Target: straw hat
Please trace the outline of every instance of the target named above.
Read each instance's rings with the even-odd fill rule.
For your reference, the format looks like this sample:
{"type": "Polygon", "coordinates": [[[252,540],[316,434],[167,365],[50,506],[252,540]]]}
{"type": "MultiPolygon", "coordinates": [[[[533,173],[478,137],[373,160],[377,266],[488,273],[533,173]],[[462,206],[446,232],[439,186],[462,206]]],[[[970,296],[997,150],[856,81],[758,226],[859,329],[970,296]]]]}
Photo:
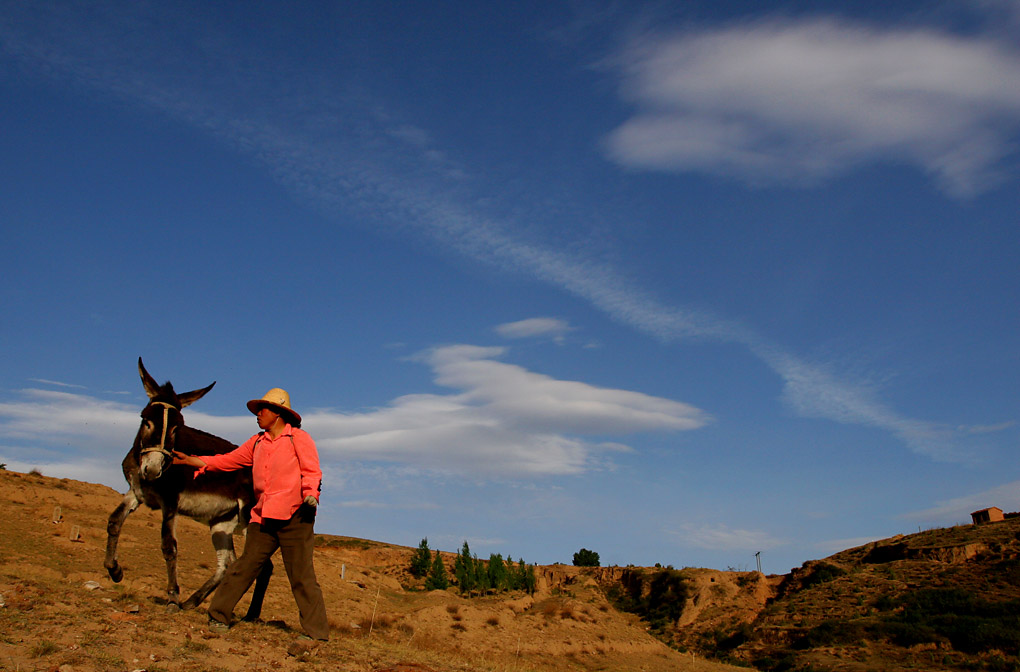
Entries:
{"type": "Polygon", "coordinates": [[[250,412],[257,414],[260,408],[267,407],[278,413],[286,418],[292,417],[293,419],[290,424],[296,424],[301,422],[301,416],[291,408],[289,394],[284,390],[280,388],[272,388],[260,399],[254,399],[247,402],[247,407],[250,412]]]}

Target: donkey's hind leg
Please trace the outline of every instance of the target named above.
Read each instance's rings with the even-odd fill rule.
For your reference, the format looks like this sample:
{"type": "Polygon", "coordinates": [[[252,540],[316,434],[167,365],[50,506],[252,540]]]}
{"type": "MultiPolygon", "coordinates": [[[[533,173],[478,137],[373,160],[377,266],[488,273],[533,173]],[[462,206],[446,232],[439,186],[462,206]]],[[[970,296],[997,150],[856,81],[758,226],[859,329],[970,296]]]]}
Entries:
{"type": "Polygon", "coordinates": [[[212,541],[217,557],[217,566],[213,575],[181,605],[183,609],[193,609],[202,603],[210,593],[214,591],[221,582],[225,574],[227,566],[235,560],[236,556],[233,540],[233,531],[236,526],[236,519],[214,522],[210,526],[212,541]]]}

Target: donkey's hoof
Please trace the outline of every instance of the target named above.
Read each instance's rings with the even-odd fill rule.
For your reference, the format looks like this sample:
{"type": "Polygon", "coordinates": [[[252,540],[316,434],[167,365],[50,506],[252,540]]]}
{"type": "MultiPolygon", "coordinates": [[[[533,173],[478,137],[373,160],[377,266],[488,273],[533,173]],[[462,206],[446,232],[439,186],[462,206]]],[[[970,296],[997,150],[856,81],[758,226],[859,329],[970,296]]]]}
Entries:
{"type": "Polygon", "coordinates": [[[108,569],[108,573],[111,579],[114,583],[118,583],[122,581],[123,577],[123,572],[122,568],[118,565],[108,569]]]}
{"type": "Polygon", "coordinates": [[[166,613],[175,613],[180,612],[181,608],[179,604],[175,602],[169,602],[166,606],[166,613]]]}

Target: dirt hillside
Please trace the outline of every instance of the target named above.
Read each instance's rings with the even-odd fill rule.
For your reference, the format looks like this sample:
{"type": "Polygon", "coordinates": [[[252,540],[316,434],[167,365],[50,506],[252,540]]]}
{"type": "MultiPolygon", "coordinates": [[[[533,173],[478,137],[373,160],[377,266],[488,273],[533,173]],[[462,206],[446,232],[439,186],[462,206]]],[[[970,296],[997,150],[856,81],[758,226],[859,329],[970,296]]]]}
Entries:
{"type": "Polygon", "coordinates": [[[705,636],[695,649],[766,670],[836,670],[848,672],[876,672],[905,670],[1014,672],[1020,669],[1020,516],[998,522],[933,529],[886,539],[843,551],[825,559],[808,562],[782,578],[774,599],[750,622],[713,632],[703,628],[705,636]]]}
{"type": "MultiPolygon", "coordinates": [[[[107,671],[111,670],[184,671],[342,670],[351,672],[487,670],[718,671],[739,669],[674,650],[649,634],[638,617],[618,611],[606,601],[604,585],[613,580],[614,568],[586,572],[566,566],[540,567],[537,593],[465,599],[452,590],[427,592],[408,588],[412,583],[406,571],[413,550],[360,539],[323,536],[317,548],[316,568],[326,599],[332,631],[330,641],[305,652],[298,641],[297,613],[280,561],[269,589],[261,623],[241,624],[223,635],[208,631],[205,605],[194,611],[167,613],[165,566],[159,548],[160,513],[141,508],[125,522],[119,553],[126,577],[115,585],[103,569],[107,517],[122,495],[102,485],[0,470],[0,665],[0,670],[107,671]]],[[[216,566],[207,528],[191,519],[178,519],[179,569],[182,598],[201,584],[216,566]]],[[[690,613],[705,615],[742,591],[753,597],[739,611],[752,619],[772,589],[763,583],[749,592],[721,572],[715,580],[706,572],[704,598],[691,598],[690,613]]],[[[732,609],[720,618],[732,622],[732,609]]]]}

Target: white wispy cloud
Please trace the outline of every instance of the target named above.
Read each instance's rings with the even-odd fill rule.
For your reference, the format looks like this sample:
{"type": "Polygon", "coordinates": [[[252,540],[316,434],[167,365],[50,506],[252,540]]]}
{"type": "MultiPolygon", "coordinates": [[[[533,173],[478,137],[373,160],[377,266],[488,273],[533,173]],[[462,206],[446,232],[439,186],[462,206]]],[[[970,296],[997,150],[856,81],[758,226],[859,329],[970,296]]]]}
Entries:
{"type": "Polygon", "coordinates": [[[988,425],[965,425],[957,427],[958,431],[965,432],[971,434],[989,434],[1001,432],[1015,427],[1017,423],[1014,421],[1007,421],[988,425]]]}
{"type": "Polygon", "coordinates": [[[766,532],[760,531],[731,528],[723,524],[711,525],[685,524],[676,529],[666,531],[672,536],[678,539],[685,545],[715,551],[739,551],[754,552],[771,549],[783,545],[783,541],[770,535],[766,532]]]}
{"type": "MultiPolygon", "coordinates": [[[[313,431],[324,461],[379,461],[482,478],[577,474],[605,466],[606,455],[631,449],[613,441],[590,441],[583,437],[620,436],[649,431],[684,431],[699,428],[711,419],[702,411],[683,403],[631,391],[599,387],[576,381],[559,380],[497,360],[506,350],[462,345],[437,348],[419,356],[418,360],[432,368],[437,384],[455,390],[450,394],[410,394],[394,400],[389,406],[364,413],[350,414],[326,411],[305,412],[303,425],[313,431]]],[[[127,451],[137,429],[139,408],[72,393],[25,390],[20,400],[0,404],[0,449],[12,441],[57,443],[72,437],[91,460],[106,458],[116,465],[127,451]]],[[[252,433],[251,416],[223,417],[210,416],[187,409],[188,424],[239,442],[252,433]]]]}
{"type": "MultiPolygon", "coordinates": [[[[147,17],[145,6],[125,5],[110,22],[64,5],[57,11],[33,2],[0,18],[0,45],[8,53],[39,70],[190,123],[262,162],[277,180],[310,205],[330,215],[357,206],[376,219],[415,230],[447,250],[543,281],[578,297],[619,322],[661,340],[709,340],[743,344],[784,381],[784,399],[798,414],[881,428],[903,440],[913,451],[939,459],[957,459],[960,431],[901,415],[881,402],[876,392],[770,343],[744,324],[703,311],[664,304],[613,266],[533,240],[507,222],[479,212],[446,165],[440,168],[428,132],[417,125],[396,123],[372,105],[322,87],[323,78],[275,64],[258,78],[233,76],[246,45],[231,43],[180,16],[147,17]],[[158,38],[139,43],[134,24],[169,26],[158,38]],[[320,117],[343,114],[346,124],[328,124],[320,117]],[[313,118],[301,116],[304,109],[320,110],[313,118]],[[184,48],[201,43],[200,56],[184,48]]],[[[835,20],[771,22],[634,39],[619,59],[626,93],[639,107],[638,115],[611,139],[614,156],[627,163],[731,171],[753,180],[768,175],[799,179],[828,175],[861,161],[891,158],[916,162],[957,193],[969,193],[993,172],[1006,137],[1016,129],[1020,96],[1017,54],[996,41],[956,37],[925,29],[880,30],[835,20]],[[647,142],[668,150],[661,158],[643,156],[639,147],[647,142]]],[[[593,448],[573,437],[535,434],[527,450],[505,425],[480,420],[479,409],[495,412],[510,400],[493,400],[464,413],[462,398],[423,396],[404,397],[376,414],[349,417],[350,423],[388,421],[389,428],[341,438],[345,450],[383,456],[413,452],[422,416],[445,420],[428,428],[428,446],[471,434],[473,443],[456,443],[465,464],[493,464],[493,455],[480,455],[470,447],[488,441],[495,452],[520,453],[522,469],[576,474],[590,458],[593,448]]],[[[469,369],[501,366],[485,358],[469,369]]],[[[542,390],[569,388],[563,380],[542,390]]]]}
{"type": "Polygon", "coordinates": [[[1020,125],[1020,53],[1012,43],[978,35],[959,36],[928,28],[881,28],[837,18],[815,18],[806,20],[778,19],[706,29],[648,33],[633,37],[614,60],[621,77],[621,94],[636,107],[635,114],[607,137],[608,156],[626,166],[650,170],[696,171],[736,177],[754,183],[809,183],[832,177],[862,164],[887,161],[913,164],[934,177],[945,190],[958,196],[970,196],[993,184],[1020,125]]]}
{"type": "Polygon", "coordinates": [[[75,384],[63,382],[44,379],[30,379],[30,382],[32,382],[59,387],[77,389],[87,389],[84,385],[75,384]]]}
{"type": "Polygon", "coordinates": [[[856,548],[886,537],[882,535],[828,540],[818,542],[813,545],[818,551],[826,556],[841,552],[849,549],[856,548]]]}
{"type": "Polygon", "coordinates": [[[499,325],[494,329],[500,336],[510,339],[518,339],[540,337],[549,337],[562,344],[566,334],[572,330],[568,322],[559,318],[541,317],[539,318],[530,318],[499,325]]]}
{"type": "Polygon", "coordinates": [[[970,521],[970,514],[975,511],[995,506],[1005,511],[1020,511],[1020,481],[1014,481],[989,490],[978,492],[973,494],[941,501],[934,507],[904,514],[903,518],[920,522],[930,522],[941,523],[947,520],[956,520],[961,523],[970,521]]]}
{"type": "Polygon", "coordinates": [[[20,440],[32,438],[44,434],[57,441],[72,439],[78,442],[105,445],[111,441],[119,441],[128,448],[139,424],[139,408],[116,402],[106,401],[82,394],[33,389],[21,391],[22,401],[0,403],[0,418],[2,422],[2,436],[8,440],[20,440]]]}
{"type": "Polygon", "coordinates": [[[307,414],[307,422],[327,437],[319,442],[323,450],[350,458],[407,462],[429,468],[489,475],[574,474],[596,467],[601,454],[628,449],[616,442],[589,443],[580,436],[624,435],[644,431],[679,431],[700,428],[710,419],[705,413],[689,405],[636,392],[596,387],[580,382],[559,380],[496,360],[505,350],[462,345],[438,348],[421,355],[420,360],[433,367],[436,383],[459,391],[449,395],[419,394],[400,397],[387,407],[363,414],[307,414]]]}

